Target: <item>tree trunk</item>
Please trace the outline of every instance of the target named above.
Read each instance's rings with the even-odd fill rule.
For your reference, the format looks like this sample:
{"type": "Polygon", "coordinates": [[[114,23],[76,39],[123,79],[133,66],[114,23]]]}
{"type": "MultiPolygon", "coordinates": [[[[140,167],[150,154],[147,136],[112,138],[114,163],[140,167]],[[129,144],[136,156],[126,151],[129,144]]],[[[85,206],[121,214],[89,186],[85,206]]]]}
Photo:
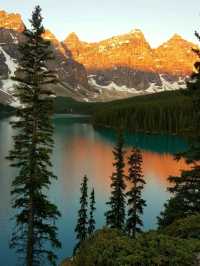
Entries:
{"type": "MultiPolygon", "coordinates": [[[[34,215],[33,214],[33,202],[32,195],[30,195],[29,209],[28,226],[28,234],[27,245],[26,262],[26,266],[33,266],[33,248],[34,244],[33,233],[34,233],[33,226],[34,215]]],[[[29,193],[32,194],[32,192],[29,193]]]]}
{"type": "MultiPolygon", "coordinates": [[[[37,143],[37,128],[38,124],[37,117],[37,111],[35,108],[34,112],[34,116],[32,138],[32,146],[30,154],[30,166],[31,172],[30,176],[29,193],[30,198],[29,201],[29,209],[28,226],[28,230],[27,249],[27,259],[26,266],[33,266],[34,252],[34,205],[34,198],[33,193],[34,193],[33,189],[32,184],[34,184],[34,180],[36,177],[36,173],[35,168],[36,170],[36,164],[37,164],[35,155],[37,143]]],[[[35,95],[37,97],[36,92],[35,95]]]]}

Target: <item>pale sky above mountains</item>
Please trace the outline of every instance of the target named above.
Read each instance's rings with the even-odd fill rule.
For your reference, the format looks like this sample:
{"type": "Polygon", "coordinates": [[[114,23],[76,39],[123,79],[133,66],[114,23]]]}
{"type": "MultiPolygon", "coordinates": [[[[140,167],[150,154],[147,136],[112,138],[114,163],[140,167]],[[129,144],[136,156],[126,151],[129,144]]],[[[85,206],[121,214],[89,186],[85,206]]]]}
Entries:
{"type": "Polygon", "coordinates": [[[186,39],[195,43],[198,43],[193,31],[198,30],[200,33],[200,9],[199,0],[169,0],[165,1],[161,0],[61,0],[57,1],[47,0],[0,0],[0,8],[8,12],[16,12],[21,14],[25,23],[27,24],[34,6],[38,4],[42,7],[45,27],[49,29],[62,41],[70,32],[76,32],[80,39],[85,41],[92,42],[97,41],[128,32],[135,28],[140,28],[153,48],[168,40],[176,32],[186,39]]]}

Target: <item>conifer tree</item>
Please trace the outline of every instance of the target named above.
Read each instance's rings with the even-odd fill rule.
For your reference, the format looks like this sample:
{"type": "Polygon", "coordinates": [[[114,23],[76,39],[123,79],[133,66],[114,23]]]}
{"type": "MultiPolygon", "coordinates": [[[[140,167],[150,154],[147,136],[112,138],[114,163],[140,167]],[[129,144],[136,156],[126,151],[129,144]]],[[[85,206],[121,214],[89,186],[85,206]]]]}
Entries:
{"type": "Polygon", "coordinates": [[[95,230],[95,224],[96,224],[94,216],[94,211],[96,210],[95,205],[96,201],[95,200],[95,193],[94,189],[93,189],[90,196],[90,213],[88,225],[88,233],[89,235],[93,233],[95,230]]]}
{"type": "Polygon", "coordinates": [[[88,234],[88,216],[87,212],[88,204],[88,179],[86,175],[83,178],[83,183],[82,181],[80,191],[81,191],[80,204],[80,208],[78,212],[78,217],[77,224],[75,229],[76,237],[78,241],[74,251],[80,246],[81,242],[85,240],[87,238],[88,234]]]}
{"type": "Polygon", "coordinates": [[[18,173],[12,184],[12,206],[16,211],[16,225],[12,235],[11,243],[11,247],[16,249],[17,252],[22,260],[20,265],[33,266],[38,266],[44,264],[45,259],[48,259],[48,265],[56,265],[56,256],[51,248],[59,248],[61,245],[57,237],[57,229],[55,223],[60,214],[56,206],[49,201],[47,197],[47,192],[51,183],[51,179],[55,177],[51,171],[51,161],[50,156],[52,152],[53,144],[52,136],[53,132],[52,121],[51,117],[53,108],[53,101],[52,92],[47,86],[57,82],[56,77],[54,72],[48,70],[47,65],[47,61],[52,59],[52,51],[50,47],[50,43],[42,38],[44,31],[40,7],[37,5],[32,14],[31,24],[32,30],[25,29],[24,34],[24,42],[20,47],[21,56],[20,65],[17,71],[21,74],[14,78],[18,82],[15,95],[21,104],[16,113],[17,119],[11,124],[16,131],[14,138],[14,148],[10,153],[8,159],[12,161],[10,165],[18,169],[18,173]]]}
{"type": "MultiPolygon", "coordinates": [[[[165,205],[165,208],[161,215],[158,219],[158,223],[160,227],[164,227],[178,218],[187,216],[188,215],[200,212],[200,152],[200,61],[198,60],[194,65],[194,71],[191,78],[187,84],[187,89],[185,93],[192,98],[194,113],[195,113],[194,117],[193,128],[192,127],[193,136],[190,140],[190,146],[188,151],[182,154],[177,155],[175,158],[179,160],[183,155],[191,169],[186,171],[182,171],[180,176],[173,176],[169,177],[169,180],[172,185],[168,190],[173,194],[173,198],[169,200],[168,204],[165,205]],[[179,206],[172,210],[171,205],[179,206]]],[[[194,53],[200,58],[200,49],[196,48],[198,49],[193,49],[194,53]]],[[[196,37],[200,40],[200,36],[196,31],[195,33],[196,37]]]]}
{"type": "Polygon", "coordinates": [[[140,150],[136,148],[133,148],[130,156],[128,159],[129,170],[128,171],[128,180],[129,180],[131,184],[131,188],[130,189],[127,193],[128,205],[129,206],[128,213],[127,223],[126,225],[127,231],[130,236],[135,238],[137,233],[141,232],[141,227],[144,225],[140,216],[143,214],[143,207],[146,206],[145,200],[142,197],[142,191],[144,188],[145,182],[142,173],[142,155],[140,150]]]}
{"type": "Polygon", "coordinates": [[[125,168],[124,157],[124,141],[122,132],[121,129],[118,133],[117,143],[113,151],[114,158],[115,160],[113,164],[115,171],[112,175],[111,178],[111,193],[110,200],[106,203],[108,204],[110,209],[105,213],[107,226],[111,228],[115,228],[120,230],[124,230],[125,228],[125,206],[126,202],[125,187],[126,189],[125,181],[124,166],[125,168]]]}
{"type": "MultiPolygon", "coordinates": [[[[194,119],[193,126],[194,124],[193,132],[194,132],[189,151],[188,150],[186,154],[184,154],[186,158],[188,163],[194,163],[199,161],[200,159],[200,48],[195,48],[197,49],[193,49],[194,53],[197,55],[198,59],[194,64],[194,70],[190,79],[187,84],[187,88],[186,93],[191,96],[193,104],[193,108],[195,115],[194,114],[194,119]]],[[[195,34],[199,41],[200,41],[200,36],[196,31],[195,34]]]]}

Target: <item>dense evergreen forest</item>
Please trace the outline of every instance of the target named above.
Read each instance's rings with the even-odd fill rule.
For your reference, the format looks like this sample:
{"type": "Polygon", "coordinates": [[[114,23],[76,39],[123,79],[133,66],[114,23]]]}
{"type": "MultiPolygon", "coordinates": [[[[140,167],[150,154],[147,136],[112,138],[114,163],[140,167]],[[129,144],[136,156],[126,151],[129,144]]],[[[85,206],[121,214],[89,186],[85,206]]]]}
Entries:
{"type": "MultiPolygon", "coordinates": [[[[194,114],[192,106],[191,98],[186,95],[183,91],[173,91],[169,92],[163,92],[155,94],[140,96],[103,103],[99,102],[92,103],[84,102],[79,102],[71,98],[63,97],[56,97],[54,104],[54,113],[59,114],[84,114],[92,116],[91,120],[95,126],[112,127],[118,127],[120,126],[131,131],[154,133],[165,133],[180,134],[187,133],[192,127],[194,119],[194,114]]],[[[1,114],[4,115],[12,114],[13,108],[0,105],[1,114]]]]}
{"type": "Polygon", "coordinates": [[[139,132],[141,131],[149,133],[171,133],[175,134],[188,132],[194,122],[194,114],[192,106],[191,98],[185,95],[183,91],[173,91],[169,92],[164,92],[156,94],[136,97],[118,101],[110,103],[105,108],[101,109],[97,109],[93,117],[93,121],[94,125],[99,126],[122,127],[131,131],[135,131],[139,132]]]}
{"type": "Polygon", "coordinates": [[[119,126],[131,131],[153,133],[160,133],[183,134],[188,133],[193,126],[194,120],[194,111],[193,111],[191,98],[182,91],[171,91],[167,92],[163,92],[155,94],[133,97],[126,99],[119,100],[103,103],[98,102],[94,103],[78,102],[70,98],[60,97],[56,98],[54,108],[55,113],[72,113],[88,114],[92,116],[92,121],[95,126],[111,127],[118,128],[119,126]]]}
{"type": "Polygon", "coordinates": [[[98,230],[83,243],[78,254],[71,260],[66,259],[61,265],[66,266],[144,266],[198,266],[199,264],[196,258],[200,248],[200,243],[199,239],[200,233],[200,227],[199,225],[200,215],[195,215],[176,221],[164,229],[151,231],[139,234],[137,239],[131,238],[116,229],[109,229],[105,228],[98,230]]]}

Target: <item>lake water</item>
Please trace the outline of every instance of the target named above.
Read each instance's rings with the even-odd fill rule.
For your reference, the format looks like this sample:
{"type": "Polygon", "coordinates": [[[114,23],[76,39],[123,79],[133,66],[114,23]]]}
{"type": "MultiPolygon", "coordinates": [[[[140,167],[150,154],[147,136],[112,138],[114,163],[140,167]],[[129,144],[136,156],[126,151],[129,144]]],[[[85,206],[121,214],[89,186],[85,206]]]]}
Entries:
{"type": "MultiPolygon", "coordinates": [[[[113,169],[112,164],[113,160],[112,149],[115,142],[115,134],[111,129],[95,130],[84,118],[68,118],[62,116],[54,118],[55,132],[54,136],[55,142],[55,147],[53,157],[54,173],[58,176],[58,180],[54,181],[49,192],[49,196],[53,202],[57,204],[62,214],[62,218],[58,221],[59,235],[63,248],[58,251],[59,261],[71,255],[75,241],[74,229],[79,205],[79,194],[80,183],[83,175],[87,174],[89,181],[89,188],[94,186],[96,194],[97,208],[96,214],[97,228],[101,227],[105,223],[104,214],[106,208],[105,204],[109,197],[110,185],[110,178],[113,169]]],[[[144,229],[156,228],[156,218],[159,214],[164,202],[170,197],[166,190],[168,176],[179,174],[180,169],[184,169],[186,165],[184,161],[177,162],[173,160],[173,154],[178,152],[183,151],[187,148],[187,144],[182,138],[175,136],[165,136],[138,134],[126,134],[125,138],[127,153],[128,155],[132,146],[137,146],[142,149],[143,157],[143,172],[147,183],[144,192],[144,197],[147,202],[147,206],[144,211],[144,229]]],[[[1,261],[0,265],[12,266],[16,265],[16,257],[14,251],[9,250],[9,241],[12,229],[12,223],[10,219],[13,213],[11,206],[10,188],[13,176],[15,175],[14,170],[9,167],[9,163],[5,158],[12,146],[12,139],[13,131],[9,124],[9,119],[0,120],[0,233],[0,257],[1,261]]]]}

